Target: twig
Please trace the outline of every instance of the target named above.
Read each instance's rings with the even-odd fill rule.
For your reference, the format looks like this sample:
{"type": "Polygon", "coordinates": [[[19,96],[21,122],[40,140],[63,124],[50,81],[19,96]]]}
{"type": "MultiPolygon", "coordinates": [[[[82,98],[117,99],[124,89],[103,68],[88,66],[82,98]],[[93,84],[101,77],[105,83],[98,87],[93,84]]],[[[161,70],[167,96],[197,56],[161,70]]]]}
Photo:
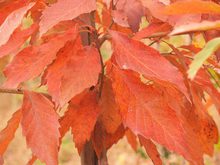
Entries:
{"type": "Polygon", "coordinates": [[[100,61],[101,68],[101,72],[99,76],[99,84],[100,82],[99,89],[99,98],[101,98],[103,86],[104,80],[104,68],[105,68],[102,56],[100,49],[101,46],[104,41],[100,44],[100,41],[98,40],[98,36],[96,32],[95,37],[95,42],[99,53],[100,61]]]}
{"type": "MultiPolygon", "coordinates": [[[[22,94],[24,94],[24,90],[20,89],[12,89],[4,88],[0,88],[0,93],[16,94],[24,95],[22,94]]],[[[34,92],[40,94],[41,94],[48,98],[52,98],[51,97],[49,94],[40,92],[34,92]]]]}

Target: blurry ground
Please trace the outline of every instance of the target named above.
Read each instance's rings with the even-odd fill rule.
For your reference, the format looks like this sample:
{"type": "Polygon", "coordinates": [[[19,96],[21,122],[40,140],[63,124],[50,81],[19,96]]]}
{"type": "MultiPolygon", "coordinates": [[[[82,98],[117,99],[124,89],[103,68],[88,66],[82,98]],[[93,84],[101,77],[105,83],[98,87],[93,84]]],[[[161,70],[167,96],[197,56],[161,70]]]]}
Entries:
{"type": "MultiPolygon", "coordinates": [[[[143,149],[139,148],[137,152],[133,151],[125,138],[121,140],[108,151],[108,157],[110,165],[152,165],[150,160],[145,153],[143,149]]],[[[30,158],[31,157],[31,153],[29,149],[27,149],[24,138],[23,138],[20,127],[19,128],[13,141],[10,145],[7,151],[4,156],[5,161],[5,165],[25,165],[30,158]]],[[[11,117],[12,113],[16,111],[19,107],[22,101],[22,97],[18,95],[4,94],[0,94],[0,131],[6,126],[7,120],[11,117]]],[[[68,133],[63,140],[61,151],[59,154],[59,165],[80,165],[80,160],[73,142],[72,141],[72,137],[70,133],[68,133]]],[[[174,165],[184,165],[188,163],[182,159],[182,157],[167,152],[159,146],[164,164],[167,165],[169,164],[174,165]]],[[[215,153],[213,158],[205,157],[205,165],[220,165],[220,145],[216,145],[215,153]]],[[[219,127],[220,123],[218,114],[213,110],[212,114],[216,119],[219,127]]],[[[43,165],[38,161],[34,164],[39,165],[43,165]]]]}

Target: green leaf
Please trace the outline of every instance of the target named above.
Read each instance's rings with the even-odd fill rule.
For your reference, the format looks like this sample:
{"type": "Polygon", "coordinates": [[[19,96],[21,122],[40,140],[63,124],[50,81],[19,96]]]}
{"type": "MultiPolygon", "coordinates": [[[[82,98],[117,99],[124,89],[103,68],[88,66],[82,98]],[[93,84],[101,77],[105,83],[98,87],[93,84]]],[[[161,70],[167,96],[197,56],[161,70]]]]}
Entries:
{"type": "Polygon", "coordinates": [[[197,54],[192,62],[189,67],[188,73],[188,77],[191,79],[193,79],[200,68],[207,59],[220,47],[220,37],[213,39],[207,43],[205,47],[197,54]]]}

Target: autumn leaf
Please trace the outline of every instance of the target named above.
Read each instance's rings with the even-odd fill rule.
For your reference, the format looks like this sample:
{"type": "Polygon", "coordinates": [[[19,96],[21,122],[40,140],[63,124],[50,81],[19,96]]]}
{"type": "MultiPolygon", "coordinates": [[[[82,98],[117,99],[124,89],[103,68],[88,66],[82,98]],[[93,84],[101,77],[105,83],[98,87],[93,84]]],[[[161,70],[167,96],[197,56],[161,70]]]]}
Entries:
{"type": "Polygon", "coordinates": [[[32,155],[31,159],[28,161],[27,165],[33,165],[34,163],[37,159],[38,158],[32,155]]]}
{"type": "Polygon", "coordinates": [[[144,14],[144,9],[142,5],[139,0],[119,0],[118,2],[117,0],[116,6],[117,10],[113,10],[112,13],[113,18],[115,22],[122,26],[128,27],[129,26],[130,26],[133,32],[137,32],[139,29],[139,25],[141,21],[141,18],[144,14]]]}
{"type": "Polygon", "coordinates": [[[175,86],[187,96],[187,93],[186,88],[183,81],[183,78],[180,72],[172,64],[159,54],[159,52],[152,48],[148,46],[147,46],[140,42],[129,38],[122,34],[114,31],[111,31],[110,33],[112,37],[113,47],[114,51],[114,55],[117,63],[120,67],[122,69],[130,69],[144,75],[146,78],[157,81],[158,82],[163,82],[162,85],[164,84],[165,86],[165,82],[169,82],[175,86]]]}
{"type": "Polygon", "coordinates": [[[18,0],[8,1],[9,0],[2,2],[0,5],[1,6],[0,11],[0,24],[2,24],[7,17],[8,16],[13,12],[18,9],[23,7],[29,4],[30,3],[26,0],[18,0]]]}
{"type": "Polygon", "coordinates": [[[136,136],[130,129],[127,129],[125,133],[127,139],[129,143],[134,151],[137,151],[138,147],[138,144],[136,136]]]}
{"type": "Polygon", "coordinates": [[[2,57],[11,53],[16,53],[20,50],[19,49],[24,43],[28,38],[29,37],[38,29],[38,25],[36,24],[35,24],[30,27],[30,28],[23,30],[22,31],[20,27],[15,30],[7,42],[8,43],[6,43],[0,47],[0,57],[2,57]]]}
{"type": "Polygon", "coordinates": [[[220,99],[220,93],[216,88],[212,82],[210,80],[211,76],[210,78],[209,72],[208,74],[207,71],[203,70],[199,70],[197,75],[196,76],[194,80],[195,83],[201,87],[201,89],[203,89],[210,97],[213,101],[219,113],[220,113],[220,102],[219,97],[220,99]]]}
{"type": "Polygon", "coordinates": [[[172,30],[169,35],[175,35],[183,33],[193,32],[198,31],[206,31],[208,30],[220,28],[220,21],[201,21],[203,22],[195,23],[193,22],[177,26],[174,26],[173,32],[172,30]]]}
{"type": "Polygon", "coordinates": [[[58,164],[58,147],[60,134],[59,133],[59,127],[58,116],[54,109],[54,106],[50,100],[41,94],[39,94],[32,92],[26,91],[25,90],[24,97],[22,108],[22,117],[21,122],[23,134],[26,138],[26,140],[28,147],[30,147],[34,155],[42,161],[49,165],[54,165],[58,164]]]}
{"type": "Polygon", "coordinates": [[[9,15],[8,16],[0,26],[0,37],[1,35],[0,42],[0,46],[1,46],[6,43],[9,39],[14,30],[20,25],[23,18],[27,11],[32,7],[33,7],[34,3],[30,3],[30,4],[26,6],[21,8],[14,11],[9,15]]]}
{"type": "Polygon", "coordinates": [[[73,28],[67,31],[63,34],[58,35],[53,37],[47,42],[41,45],[37,46],[30,46],[26,48],[25,48],[17,54],[9,65],[5,68],[4,73],[7,78],[7,79],[4,85],[6,87],[17,87],[20,83],[30,79],[33,78],[37,77],[43,71],[45,67],[51,63],[55,59],[58,52],[65,44],[68,41],[74,40],[78,33],[77,29],[78,28],[74,27],[73,28]]]}
{"type": "Polygon", "coordinates": [[[114,133],[122,123],[121,116],[119,112],[119,108],[117,104],[116,103],[115,98],[112,87],[112,82],[108,79],[106,78],[103,83],[103,88],[101,98],[99,102],[100,108],[101,108],[101,112],[99,118],[100,123],[103,125],[107,133],[114,133]]]}
{"type": "Polygon", "coordinates": [[[173,3],[169,5],[164,8],[163,13],[169,15],[186,14],[198,14],[203,13],[203,14],[207,13],[214,14],[219,14],[220,12],[220,5],[219,5],[216,3],[210,1],[196,0],[185,0],[181,1],[178,1],[173,3]]]}
{"type": "Polygon", "coordinates": [[[92,11],[96,9],[96,1],[94,0],[58,0],[57,3],[55,3],[48,7],[43,11],[41,20],[40,25],[40,35],[44,34],[46,32],[55,25],[61,21],[70,20],[71,20],[77,17],[82,14],[91,12],[92,11]]]}
{"type": "Polygon", "coordinates": [[[32,152],[28,164],[34,164],[37,159],[48,165],[57,165],[59,161],[58,153],[62,145],[62,138],[71,129],[74,143],[80,155],[82,164],[90,163],[90,154],[97,158],[98,164],[107,163],[107,153],[110,147],[126,136],[129,144],[135,151],[141,144],[155,165],[159,165],[163,163],[158,152],[156,143],[170,151],[181,155],[192,165],[204,165],[203,155],[213,156],[214,146],[219,140],[218,130],[214,121],[208,113],[207,109],[214,104],[220,113],[219,73],[220,67],[218,63],[220,34],[219,30],[220,6],[217,0],[174,0],[170,1],[166,0],[73,0],[0,0],[0,59],[2,65],[0,72],[4,68],[5,81],[1,88],[0,93],[10,93],[23,95],[23,103],[21,108],[12,116],[7,125],[0,133],[0,164],[4,163],[3,156],[20,123],[28,146],[32,152]],[[41,82],[40,86],[35,89],[31,89],[32,84],[25,82],[35,78],[37,83],[41,82]],[[165,51],[161,49],[161,42],[167,42],[171,49],[165,51]],[[152,46],[147,45],[145,41],[158,42],[152,46]],[[46,94],[25,90],[32,90],[37,91],[46,90],[46,94]],[[179,44],[179,38],[185,41],[179,44]],[[57,113],[62,114],[61,118],[57,113]]]}
{"type": "Polygon", "coordinates": [[[19,110],[15,112],[12,117],[8,122],[7,126],[0,132],[0,157],[2,157],[8,146],[13,139],[15,135],[15,133],[19,125],[21,117],[21,110],[19,110]]]}
{"type": "Polygon", "coordinates": [[[143,145],[148,155],[154,164],[155,165],[162,165],[162,161],[160,157],[160,155],[157,149],[155,144],[150,140],[148,139],[143,138],[145,137],[139,136],[140,143],[143,145]]]}
{"type": "Polygon", "coordinates": [[[133,39],[139,40],[145,38],[151,37],[163,34],[167,35],[166,34],[171,30],[171,26],[169,24],[165,23],[156,23],[154,24],[155,23],[151,24],[145,28],[141,30],[134,35],[133,39]]]}
{"type": "Polygon", "coordinates": [[[68,108],[68,110],[61,121],[62,124],[65,128],[64,132],[71,128],[72,133],[73,135],[74,141],[79,153],[81,153],[82,150],[85,143],[90,140],[91,135],[100,112],[100,108],[98,105],[96,92],[94,91],[85,90],[85,91],[76,96],[72,99],[68,108]]]}
{"type": "Polygon", "coordinates": [[[213,146],[216,142],[217,134],[216,135],[217,129],[215,123],[204,111],[200,111],[191,107],[190,103],[187,103],[182,94],[181,94],[173,88],[158,87],[157,85],[149,85],[143,84],[138,76],[130,71],[121,71],[114,67],[111,71],[113,82],[113,87],[116,97],[117,102],[120,107],[120,111],[122,115],[122,119],[125,126],[132,130],[136,135],[140,135],[147,139],[151,139],[160,144],[168,148],[169,150],[174,151],[182,155],[193,164],[202,164],[203,160],[203,153],[212,154],[213,152],[213,146]]]}
{"type": "Polygon", "coordinates": [[[111,146],[119,141],[124,135],[125,131],[123,125],[120,125],[117,130],[113,133],[111,134],[107,133],[105,129],[100,122],[97,122],[95,126],[94,132],[92,138],[92,142],[96,153],[98,157],[101,157],[102,154],[108,150],[111,146]]]}
{"type": "Polygon", "coordinates": [[[46,73],[45,80],[46,78],[49,93],[52,95],[53,99],[56,103],[62,107],[67,102],[73,97],[81,92],[85,89],[95,85],[98,81],[99,74],[101,69],[98,51],[93,47],[88,46],[83,48],[81,44],[80,35],[77,40],[74,42],[68,44],[59,52],[56,60],[48,69],[46,73]]]}

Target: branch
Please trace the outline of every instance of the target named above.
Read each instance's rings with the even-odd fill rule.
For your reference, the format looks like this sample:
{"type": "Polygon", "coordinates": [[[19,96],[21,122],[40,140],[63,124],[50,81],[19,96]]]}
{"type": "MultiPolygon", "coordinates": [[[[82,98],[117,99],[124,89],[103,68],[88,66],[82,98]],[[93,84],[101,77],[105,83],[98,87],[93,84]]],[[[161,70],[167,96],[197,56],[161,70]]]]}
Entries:
{"type": "Polygon", "coordinates": [[[98,35],[96,31],[95,33],[95,41],[96,45],[99,55],[100,58],[101,72],[99,76],[99,98],[101,98],[103,86],[104,80],[105,68],[102,55],[100,49],[101,46],[105,40],[101,41],[101,44],[100,41],[98,38],[98,35]]]}
{"type": "MultiPolygon", "coordinates": [[[[12,89],[4,88],[0,88],[0,93],[14,94],[18,94],[23,95],[24,94],[24,90],[20,89],[12,89]]],[[[40,92],[34,92],[40,94],[41,94],[50,99],[51,97],[49,94],[40,92]]]]}

